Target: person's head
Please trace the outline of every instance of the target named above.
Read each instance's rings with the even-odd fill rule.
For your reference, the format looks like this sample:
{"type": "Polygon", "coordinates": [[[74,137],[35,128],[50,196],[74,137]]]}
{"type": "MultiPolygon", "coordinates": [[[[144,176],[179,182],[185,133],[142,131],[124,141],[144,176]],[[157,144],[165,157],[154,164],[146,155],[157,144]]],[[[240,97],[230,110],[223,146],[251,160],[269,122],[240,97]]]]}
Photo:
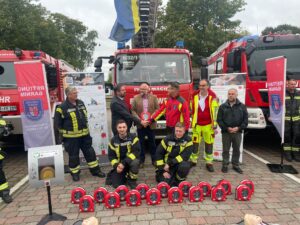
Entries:
{"type": "Polygon", "coordinates": [[[177,122],[175,126],[175,137],[178,139],[182,138],[185,134],[185,127],[183,123],[179,122],[177,122]]]}
{"type": "Polygon", "coordinates": [[[170,83],[168,86],[168,95],[171,97],[175,97],[179,95],[179,84],[176,82],[172,82],[174,83],[170,83]]]}
{"type": "Polygon", "coordinates": [[[76,88],[77,87],[72,87],[70,86],[66,88],[65,91],[66,96],[69,101],[76,101],[78,97],[78,92],[76,88]]]}
{"type": "Polygon", "coordinates": [[[116,123],[116,128],[118,133],[120,137],[125,137],[127,134],[127,125],[125,121],[123,120],[118,120],[116,123]]]}
{"type": "Polygon", "coordinates": [[[114,89],[116,96],[123,98],[125,97],[126,93],[125,85],[120,83],[119,85],[118,83],[114,89]]]}
{"type": "Polygon", "coordinates": [[[208,80],[204,79],[202,79],[201,81],[200,79],[199,85],[199,89],[201,94],[203,95],[207,95],[209,86],[209,84],[208,80]]]}
{"type": "Polygon", "coordinates": [[[145,82],[141,84],[139,88],[140,94],[143,96],[147,95],[149,93],[150,89],[150,85],[146,82],[145,82]]]}
{"type": "Polygon", "coordinates": [[[288,91],[293,93],[294,92],[295,92],[297,85],[297,81],[293,79],[289,79],[287,82],[287,89],[288,91]]]}
{"type": "Polygon", "coordinates": [[[237,89],[233,88],[230,88],[228,91],[228,100],[230,103],[234,103],[236,101],[238,94],[238,93],[237,89]]]}

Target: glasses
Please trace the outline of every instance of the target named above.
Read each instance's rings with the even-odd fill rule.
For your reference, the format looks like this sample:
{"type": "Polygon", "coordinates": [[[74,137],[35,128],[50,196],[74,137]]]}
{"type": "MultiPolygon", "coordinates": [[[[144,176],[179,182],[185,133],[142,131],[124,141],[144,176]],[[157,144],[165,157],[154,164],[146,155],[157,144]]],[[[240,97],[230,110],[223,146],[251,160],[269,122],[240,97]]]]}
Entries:
{"type": "Polygon", "coordinates": [[[208,85],[199,85],[199,87],[206,87],[208,85]]]}

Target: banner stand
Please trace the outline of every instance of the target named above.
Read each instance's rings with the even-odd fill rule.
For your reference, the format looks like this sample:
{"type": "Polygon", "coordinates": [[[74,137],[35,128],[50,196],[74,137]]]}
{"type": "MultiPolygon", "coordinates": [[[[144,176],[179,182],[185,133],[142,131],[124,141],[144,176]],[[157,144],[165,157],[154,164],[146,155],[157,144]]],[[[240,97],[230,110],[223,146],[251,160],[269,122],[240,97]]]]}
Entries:
{"type": "Polygon", "coordinates": [[[55,213],[52,212],[51,192],[51,188],[50,181],[46,181],[44,182],[47,190],[48,200],[48,204],[49,214],[44,216],[38,224],[39,225],[45,225],[51,221],[64,221],[68,218],[59,214],[55,213]]]}

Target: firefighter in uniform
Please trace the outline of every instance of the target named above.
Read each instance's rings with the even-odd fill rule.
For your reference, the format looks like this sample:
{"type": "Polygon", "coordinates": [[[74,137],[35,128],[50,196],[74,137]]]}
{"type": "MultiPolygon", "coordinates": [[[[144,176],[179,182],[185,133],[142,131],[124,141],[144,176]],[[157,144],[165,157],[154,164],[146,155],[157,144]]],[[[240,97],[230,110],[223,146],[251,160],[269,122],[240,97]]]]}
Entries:
{"type": "Polygon", "coordinates": [[[151,120],[151,122],[157,121],[162,115],[165,115],[166,121],[166,126],[168,134],[170,134],[174,132],[174,128],[177,122],[179,122],[184,123],[185,127],[185,130],[188,131],[190,124],[190,114],[188,104],[184,98],[179,95],[179,84],[175,82],[174,83],[170,83],[168,87],[168,92],[169,98],[161,105],[160,109],[156,111],[154,115],[152,115],[151,120]]]}
{"type": "Polygon", "coordinates": [[[181,181],[185,180],[190,170],[190,166],[189,159],[193,150],[193,143],[190,137],[185,133],[185,127],[182,123],[178,122],[175,127],[174,133],[167,136],[163,139],[157,149],[156,154],[156,168],[157,166],[156,175],[156,181],[159,182],[165,181],[172,186],[177,186],[181,181]]]}
{"type": "Polygon", "coordinates": [[[297,84],[296,80],[290,79],[287,83],[287,88],[285,101],[286,101],[285,121],[284,148],[284,153],[286,160],[290,162],[291,162],[293,158],[295,161],[300,162],[300,95],[298,91],[296,89],[297,84]]]}
{"type": "Polygon", "coordinates": [[[79,152],[81,148],[89,168],[92,175],[100,177],[105,177],[105,174],[101,170],[98,163],[95,152],[92,146],[92,139],[89,133],[88,125],[87,112],[86,108],[83,102],[76,97],[78,93],[75,87],[68,87],[65,91],[67,98],[62,104],[57,107],[55,114],[55,123],[59,131],[62,136],[65,150],[69,155],[69,166],[73,181],[79,181],[80,167],[79,152]]]}
{"type": "Polygon", "coordinates": [[[192,139],[195,147],[190,159],[192,166],[196,165],[199,156],[200,148],[199,144],[200,144],[202,137],[205,143],[205,155],[206,167],[209,172],[214,172],[213,163],[213,145],[214,141],[215,129],[217,128],[217,124],[216,120],[218,104],[215,93],[209,89],[209,84],[207,80],[204,79],[199,82],[199,90],[194,93],[192,103],[191,101],[192,115],[192,133],[193,131],[192,139]]]}
{"type": "MultiPolygon", "coordinates": [[[[13,201],[13,200],[9,193],[10,193],[9,186],[4,173],[3,168],[3,161],[5,157],[5,155],[4,151],[3,151],[0,146],[0,196],[5,203],[9,203],[13,201]]],[[[5,120],[3,120],[0,116],[0,138],[4,135],[5,131],[6,124],[5,120]]]]}
{"type": "Polygon", "coordinates": [[[137,180],[139,168],[140,145],[138,137],[134,134],[128,132],[128,128],[125,120],[117,120],[116,125],[117,134],[112,138],[109,144],[108,151],[108,157],[110,161],[113,168],[108,174],[106,180],[106,185],[112,185],[115,189],[120,185],[127,184],[132,190],[137,186],[137,180]]]}

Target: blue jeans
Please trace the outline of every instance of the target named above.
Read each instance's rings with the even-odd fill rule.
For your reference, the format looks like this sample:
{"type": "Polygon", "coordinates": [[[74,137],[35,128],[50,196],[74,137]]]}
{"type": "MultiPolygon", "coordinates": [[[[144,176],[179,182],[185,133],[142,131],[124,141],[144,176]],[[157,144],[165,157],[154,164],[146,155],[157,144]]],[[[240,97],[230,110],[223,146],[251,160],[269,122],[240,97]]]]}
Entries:
{"type": "Polygon", "coordinates": [[[145,139],[146,135],[148,137],[148,141],[150,149],[151,158],[153,163],[155,162],[155,158],[156,148],[155,138],[154,131],[148,126],[145,128],[137,129],[137,132],[141,147],[140,159],[140,163],[144,163],[145,161],[145,139]]]}

